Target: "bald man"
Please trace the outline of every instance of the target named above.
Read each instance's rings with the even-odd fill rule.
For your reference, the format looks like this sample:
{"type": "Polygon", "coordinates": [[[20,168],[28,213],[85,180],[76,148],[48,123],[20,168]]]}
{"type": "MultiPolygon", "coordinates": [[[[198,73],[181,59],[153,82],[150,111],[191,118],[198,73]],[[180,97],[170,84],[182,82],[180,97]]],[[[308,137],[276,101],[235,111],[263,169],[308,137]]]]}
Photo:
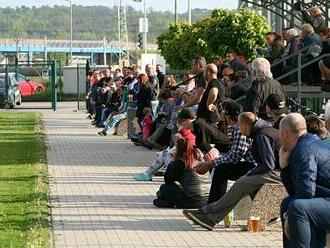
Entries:
{"type": "Polygon", "coordinates": [[[223,100],[224,96],[224,85],[217,79],[217,75],[218,71],[216,64],[208,64],[205,69],[206,87],[201,99],[198,105],[197,114],[197,118],[205,119],[206,122],[210,124],[216,123],[220,121],[220,119],[217,107],[218,103],[223,100]]]}
{"type": "Polygon", "coordinates": [[[283,243],[284,247],[326,247],[326,230],[330,230],[330,146],[321,141],[317,136],[307,133],[306,122],[302,115],[296,113],[292,113],[283,118],[280,124],[280,138],[282,143],[282,147],[280,151],[280,157],[281,175],[283,183],[288,191],[289,197],[283,200],[281,208],[281,214],[284,232],[283,239],[283,243]]]}
{"type": "Polygon", "coordinates": [[[280,146],[278,136],[278,130],[274,129],[270,123],[258,118],[251,112],[244,112],[239,115],[238,122],[239,127],[242,134],[252,139],[251,152],[253,157],[257,164],[257,166],[252,169],[245,175],[239,178],[225,195],[218,200],[205,206],[201,209],[197,210],[184,210],[183,213],[186,217],[192,220],[208,230],[212,230],[220,221],[224,219],[228,212],[232,210],[243,197],[250,195],[257,191],[263,184],[270,183],[281,184],[280,174],[278,170],[278,161],[277,157],[280,146]]]}

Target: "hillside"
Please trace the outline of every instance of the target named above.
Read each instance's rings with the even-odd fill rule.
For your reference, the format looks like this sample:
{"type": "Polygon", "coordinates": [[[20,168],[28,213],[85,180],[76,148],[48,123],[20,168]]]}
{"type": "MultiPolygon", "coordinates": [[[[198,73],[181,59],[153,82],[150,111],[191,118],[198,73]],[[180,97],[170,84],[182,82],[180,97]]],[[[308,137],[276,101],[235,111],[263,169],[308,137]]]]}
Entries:
{"type": "MultiPolygon", "coordinates": [[[[43,6],[39,8],[34,7],[30,8],[23,6],[19,8],[0,8],[0,37],[13,39],[16,38],[43,38],[46,36],[50,39],[69,39],[70,35],[70,8],[63,6],[55,6],[53,7],[43,6]]],[[[73,7],[73,39],[101,40],[105,36],[112,40],[117,40],[117,9],[101,6],[94,6],[90,7],[75,5],[73,7]]],[[[165,12],[155,11],[149,8],[148,12],[149,22],[149,35],[148,33],[149,42],[155,43],[158,35],[163,32],[174,19],[173,13],[167,11],[165,12]]],[[[138,18],[144,15],[141,11],[137,11],[131,7],[127,8],[128,37],[130,41],[136,41],[138,33],[138,18]]],[[[192,13],[193,21],[200,19],[205,16],[210,14],[210,10],[198,9],[194,9],[192,13]]],[[[186,15],[179,15],[179,20],[186,18],[186,15]]]]}

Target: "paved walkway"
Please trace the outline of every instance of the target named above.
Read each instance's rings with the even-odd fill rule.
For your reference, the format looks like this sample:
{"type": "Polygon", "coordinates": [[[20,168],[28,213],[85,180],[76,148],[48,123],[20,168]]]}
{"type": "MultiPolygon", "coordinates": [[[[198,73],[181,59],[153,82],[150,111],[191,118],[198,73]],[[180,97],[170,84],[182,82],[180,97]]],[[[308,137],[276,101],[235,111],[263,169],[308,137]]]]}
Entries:
{"type": "Polygon", "coordinates": [[[183,216],[180,210],[157,209],[153,207],[152,201],[162,179],[158,178],[152,182],[143,183],[132,180],[133,175],[139,172],[149,164],[155,156],[154,152],[135,146],[126,139],[115,137],[97,137],[95,128],[90,125],[84,113],[72,111],[76,105],[68,104],[60,104],[57,112],[43,110],[43,117],[48,143],[48,161],[51,186],[54,239],[56,247],[281,247],[281,235],[278,226],[262,233],[253,234],[239,231],[239,227],[226,229],[221,225],[212,232],[206,231],[196,226],[191,225],[183,216]]]}

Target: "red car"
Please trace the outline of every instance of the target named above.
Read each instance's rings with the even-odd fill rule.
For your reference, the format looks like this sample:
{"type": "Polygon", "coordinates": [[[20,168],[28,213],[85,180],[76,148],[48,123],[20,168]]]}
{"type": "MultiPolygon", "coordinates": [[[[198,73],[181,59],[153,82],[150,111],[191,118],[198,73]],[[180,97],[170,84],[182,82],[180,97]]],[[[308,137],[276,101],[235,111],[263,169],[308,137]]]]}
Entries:
{"type": "Polygon", "coordinates": [[[19,89],[20,91],[22,96],[28,96],[44,92],[45,91],[45,87],[43,84],[30,80],[29,80],[23,75],[19,74],[16,76],[18,76],[17,80],[19,83],[19,89]]]}

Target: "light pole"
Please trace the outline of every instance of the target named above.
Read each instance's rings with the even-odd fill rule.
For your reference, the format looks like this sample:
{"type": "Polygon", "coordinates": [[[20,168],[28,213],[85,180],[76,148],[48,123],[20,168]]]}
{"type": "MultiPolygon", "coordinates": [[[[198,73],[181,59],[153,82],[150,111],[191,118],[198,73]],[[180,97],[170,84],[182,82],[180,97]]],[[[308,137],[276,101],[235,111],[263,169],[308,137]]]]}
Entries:
{"type": "Polygon", "coordinates": [[[73,14],[72,1],[70,0],[64,0],[70,3],[70,64],[72,64],[72,50],[73,34],[73,14]]]}
{"type": "Polygon", "coordinates": [[[174,0],[174,11],[175,25],[177,24],[178,20],[177,4],[177,0],[174,0]]]}
{"type": "Polygon", "coordinates": [[[19,55],[18,57],[19,53],[19,44],[21,40],[20,38],[15,38],[14,40],[16,44],[16,57],[17,61],[18,59],[19,55]]]}
{"type": "Polygon", "coordinates": [[[188,22],[190,26],[192,23],[192,13],[191,4],[191,0],[188,0],[188,22]]]}

